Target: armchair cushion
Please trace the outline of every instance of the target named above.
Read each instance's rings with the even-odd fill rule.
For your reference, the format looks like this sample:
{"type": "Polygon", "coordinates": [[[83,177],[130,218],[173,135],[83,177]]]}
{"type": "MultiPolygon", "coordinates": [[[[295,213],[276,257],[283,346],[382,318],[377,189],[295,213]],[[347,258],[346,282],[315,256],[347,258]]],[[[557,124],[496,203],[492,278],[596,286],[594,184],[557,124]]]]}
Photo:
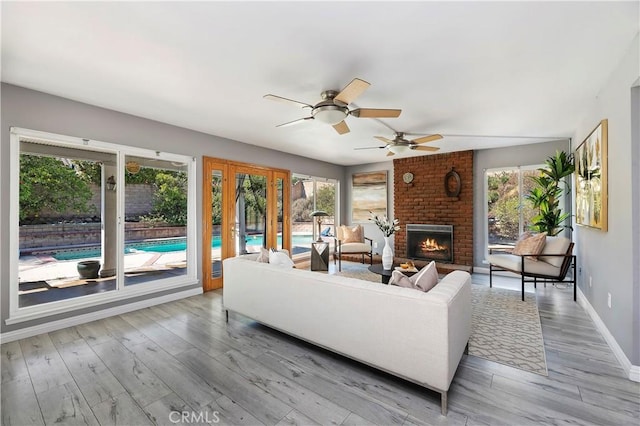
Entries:
{"type": "Polygon", "coordinates": [[[345,243],[341,244],[340,248],[340,252],[345,254],[350,253],[355,253],[370,252],[372,247],[370,244],[357,242],[353,242],[349,243],[345,243]]]}
{"type": "MultiPolygon", "coordinates": [[[[526,254],[536,255],[541,253],[545,245],[546,241],[546,232],[538,234],[529,236],[518,240],[514,248],[512,253],[515,255],[528,255],[526,254]]],[[[527,256],[528,259],[532,261],[537,262],[538,260],[537,256],[527,256]]]]}
{"type": "Polygon", "coordinates": [[[343,243],[364,243],[364,233],[361,225],[357,225],[350,227],[345,225],[341,225],[338,229],[338,239],[343,243]]]}
{"type": "MultiPolygon", "coordinates": [[[[547,237],[545,246],[541,254],[555,254],[555,255],[567,253],[569,246],[571,242],[568,238],[564,237],[547,237]]],[[[559,256],[539,256],[539,260],[543,261],[556,267],[560,269],[566,258],[559,256]]]]}
{"type": "MultiPolygon", "coordinates": [[[[559,277],[561,273],[561,268],[545,262],[532,261],[529,257],[525,258],[524,271],[529,274],[537,274],[552,277],[559,277]]],[[[493,254],[488,256],[489,263],[496,266],[516,272],[521,271],[522,257],[520,256],[509,254],[493,254]]],[[[563,261],[564,257],[557,257],[563,261]]]]}

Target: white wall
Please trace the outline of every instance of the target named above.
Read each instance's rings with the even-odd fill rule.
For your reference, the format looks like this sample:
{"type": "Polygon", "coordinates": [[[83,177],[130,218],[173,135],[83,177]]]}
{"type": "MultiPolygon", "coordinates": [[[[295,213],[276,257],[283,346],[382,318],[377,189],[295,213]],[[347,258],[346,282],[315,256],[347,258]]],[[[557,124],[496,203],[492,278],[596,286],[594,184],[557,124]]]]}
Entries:
{"type": "Polygon", "coordinates": [[[619,65],[612,64],[615,70],[603,86],[597,97],[590,101],[587,114],[577,126],[571,147],[575,149],[588,135],[602,119],[608,119],[608,233],[584,227],[574,227],[579,271],[580,288],[632,364],[640,365],[638,350],[640,343],[637,319],[640,315],[638,304],[633,302],[638,293],[637,265],[633,265],[634,237],[633,230],[640,218],[637,208],[633,211],[634,199],[636,204],[640,193],[637,179],[632,181],[634,170],[632,166],[633,154],[631,124],[631,89],[640,75],[640,43],[637,35],[619,65]],[[612,308],[607,307],[607,298],[610,292],[612,300],[612,308]],[[591,277],[592,286],[588,285],[591,277]]]}

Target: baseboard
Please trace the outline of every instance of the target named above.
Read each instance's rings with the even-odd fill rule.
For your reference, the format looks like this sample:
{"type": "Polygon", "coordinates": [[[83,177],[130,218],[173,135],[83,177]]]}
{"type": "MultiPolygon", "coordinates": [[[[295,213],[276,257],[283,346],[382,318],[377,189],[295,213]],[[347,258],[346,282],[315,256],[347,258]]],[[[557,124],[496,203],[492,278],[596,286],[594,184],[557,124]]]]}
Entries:
{"type": "Polygon", "coordinates": [[[0,342],[5,343],[30,337],[37,335],[54,331],[68,327],[78,325],[97,320],[141,309],[196,295],[203,294],[202,288],[195,288],[166,295],[106,309],[90,313],[67,318],[3,333],[0,334],[0,342]]]}
{"type": "Polygon", "coordinates": [[[633,365],[599,316],[586,297],[579,287],[577,290],[577,301],[585,310],[589,315],[600,332],[627,374],[628,378],[633,381],[640,382],[640,366],[633,365]]]}

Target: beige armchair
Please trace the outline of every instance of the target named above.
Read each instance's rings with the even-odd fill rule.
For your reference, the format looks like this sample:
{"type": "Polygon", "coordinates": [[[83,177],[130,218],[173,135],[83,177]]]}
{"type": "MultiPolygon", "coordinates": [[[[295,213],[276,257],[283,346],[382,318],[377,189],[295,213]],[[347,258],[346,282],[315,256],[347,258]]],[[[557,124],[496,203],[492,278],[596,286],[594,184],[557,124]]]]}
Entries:
{"type": "Polygon", "coordinates": [[[522,296],[523,302],[525,297],[525,283],[533,283],[535,289],[539,278],[545,281],[573,284],[573,298],[576,302],[577,279],[576,274],[576,256],[572,254],[574,243],[564,237],[547,237],[543,250],[538,254],[524,254],[518,255],[505,252],[501,250],[490,250],[488,258],[490,274],[489,283],[492,288],[493,271],[509,271],[521,276],[522,296]],[[569,268],[573,270],[568,279],[566,279],[569,268]],[[530,260],[533,255],[538,260],[530,260]]]}
{"type": "Polygon", "coordinates": [[[334,265],[338,260],[338,270],[341,271],[341,262],[343,254],[354,255],[362,255],[362,263],[365,263],[365,256],[369,257],[370,263],[372,266],[372,250],[373,240],[364,236],[364,229],[361,225],[349,226],[341,225],[343,226],[336,227],[336,232],[334,258],[334,265]]]}

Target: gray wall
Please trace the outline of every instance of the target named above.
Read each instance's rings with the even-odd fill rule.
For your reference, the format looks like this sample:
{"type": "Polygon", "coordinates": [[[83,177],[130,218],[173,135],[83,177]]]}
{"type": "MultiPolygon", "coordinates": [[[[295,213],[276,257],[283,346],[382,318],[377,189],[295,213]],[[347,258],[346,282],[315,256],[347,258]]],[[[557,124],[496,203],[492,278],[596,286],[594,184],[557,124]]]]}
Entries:
{"type": "MultiPolygon", "coordinates": [[[[393,220],[394,197],[393,182],[394,176],[393,165],[393,161],[386,161],[384,162],[366,164],[346,167],[344,181],[342,188],[344,195],[344,203],[345,209],[343,209],[342,224],[351,224],[351,214],[352,196],[351,177],[353,173],[369,172],[387,170],[387,215],[393,220]]],[[[370,238],[374,241],[374,247],[373,252],[381,254],[384,244],[384,240],[382,232],[371,222],[363,224],[366,237],[370,238]],[[375,246],[377,242],[377,249],[375,246]]],[[[392,235],[391,244],[394,241],[392,235]]]]}
{"type": "Polygon", "coordinates": [[[636,82],[632,90],[631,108],[632,132],[631,136],[632,152],[632,179],[635,196],[632,195],[633,211],[632,218],[633,234],[633,241],[632,239],[633,253],[632,261],[633,269],[633,321],[633,333],[632,342],[633,352],[632,357],[634,365],[640,365],[640,219],[640,197],[637,192],[640,192],[640,78],[636,82]]]}
{"type": "MultiPolygon", "coordinates": [[[[615,69],[596,97],[590,101],[586,115],[577,126],[572,145],[574,149],[583,141],[602,119],[608,119],[608,232],[604,232],[586,227],[575,227],[575,234],[580,283],[579,287],[633,365],[640,365],[638,318],[640,314],[637,301],[640,283],[638,279],[638,256],[636,251],[635,266],[633,256],[638,246],[637,226],[640,219],[638,208],[638,199],[640,192],[637,175],[638,171],[637,134],[634,147],[632,140],[632,87],[637,84],[640,73],[640,42],[637,34],[625,56],[615,69]],[[608,309],[607,302],[608,293],[612,298],[612,307],[608,309]],[[592,277],[592,286],[588,284],[592,277]]],[[[633,119],[637,123],[637,114],[633,119]]]]}
{"type": "MultiPolygon", "coordinates": [[[[290,154],[263,148],[105,109],[3,83],[1,90],[0,181],[9,182],[9,153],[10,127],[18,127],[168,152],[197,157],[196,227],[197,235],[201,236],[202,156],[215,157],[286,169],[310,175],[342,180],[344,175],[344,167],[290,154]]],[[[97,308],[89,308],[60,315],[9,326],[4,323],[9,311],[9,285],[14,284],[9,276],[7,248],[9,244],[9,218],[5,211],[0,217],[0,245],[2,249],[0,260],[0,287],[1,331],[6,332],[83,313],[94,312],[97,308]]],[[[9,203],[9,185],[0,185],[0,210],[5,210],[9,203]]],[[[100,309],[144,299],[154,295],[123,302],[101,305],[100,309]]],[[[197,260],[198,279],[201,277],[201,259],[197,260]]],[[[198,247],[203,244],[199,236],[198,247]]]]}
{"type": "MultiPolygon", "coordinates": [[[[474,153],[474,257],[475,267],[487,268],[488,264],[484,264],[486,240],[485,223],[486,219],[484,210],[486,202],[484,194],[484,172],[488,169],[506,167],[540,165],[550,156],[554,155],[557,150],[563,150],[570,153],[570,145],[569,140],[548,142],[501,148],[479,150],[474,153]]],[[[563,210],[571,211],[571,196],[566,196],[567,204],[563,210]]]]}

